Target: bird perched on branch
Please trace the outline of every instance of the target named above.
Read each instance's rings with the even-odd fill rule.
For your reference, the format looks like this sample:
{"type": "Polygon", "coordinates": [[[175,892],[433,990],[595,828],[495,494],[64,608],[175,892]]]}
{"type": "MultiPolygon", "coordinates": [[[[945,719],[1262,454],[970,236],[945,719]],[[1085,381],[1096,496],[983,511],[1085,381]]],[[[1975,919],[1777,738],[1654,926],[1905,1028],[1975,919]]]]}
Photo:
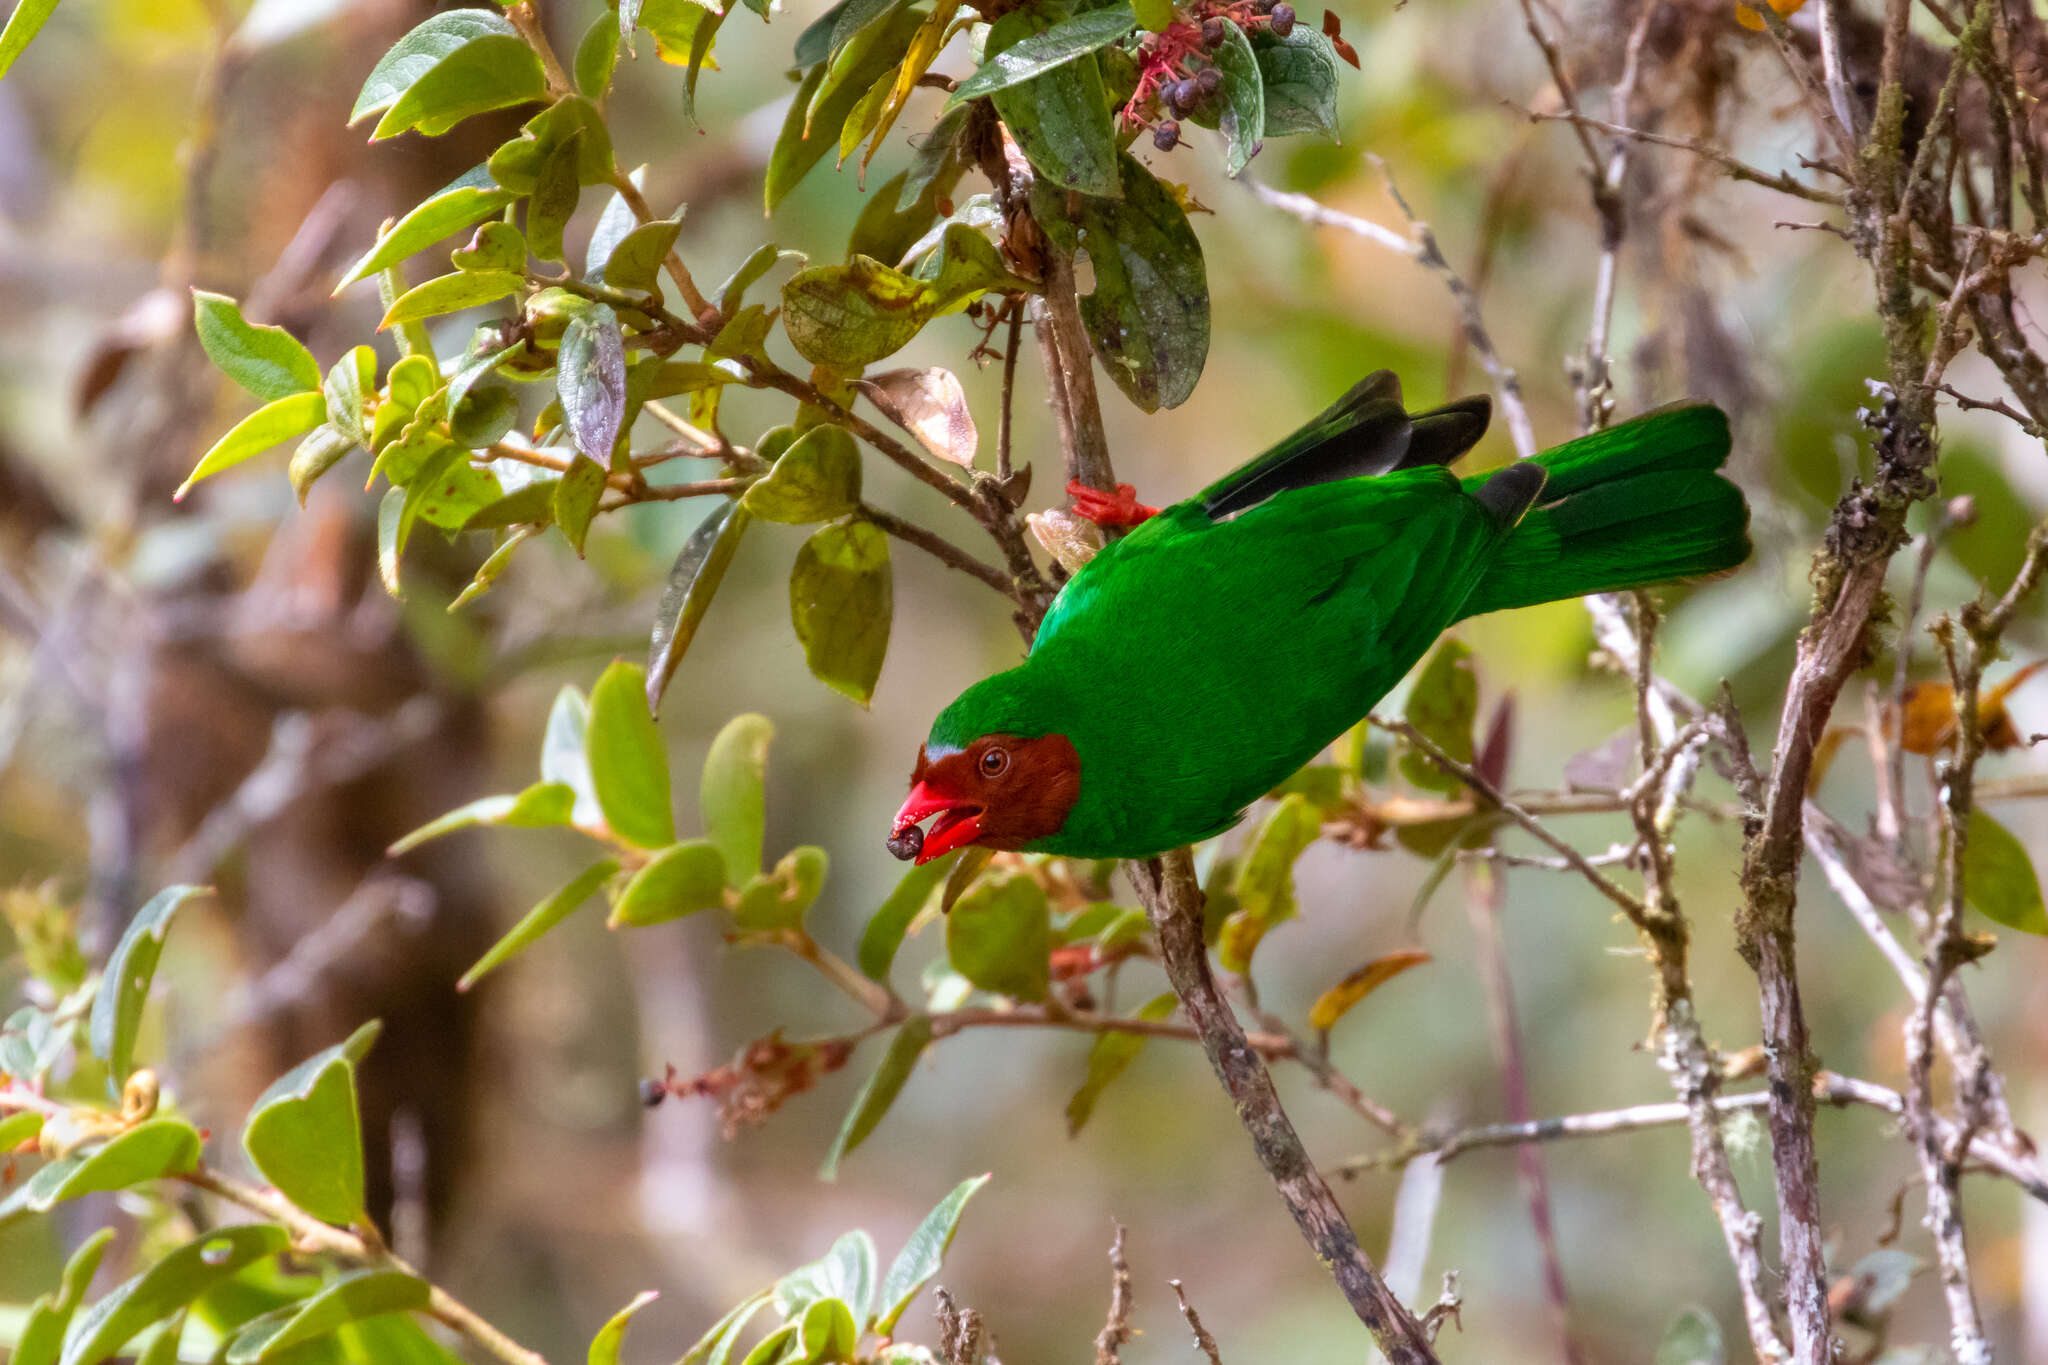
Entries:
{"type": "Polygon", "coordinates": [[[1479,396],[1415,415],[1404,411],[1397,378],[1384,370],[1368,377],[1300,431],[1191,498],[1160,511],[1139,504],[1127,484],[1111,495],[1076,488],[1076,511],[1105,525],[1136,525],[1088,561],[1056,598],[1024,663],[971,686],[934,721],[892,831],[891,852],[923,862],[965,845],[1097,857],[1145,858],[1216,834],[1365,715],[1452,623],[1478,614],[1722,573],[1748,558],[1747,509],[1740,491],[1717,472],[1731,449],[1726,414],[1705,403],[1669,406],[1490,473],[1461,479],[1445,467],[1472,447],[1488,426],[1490,402],[1479,396]]]}

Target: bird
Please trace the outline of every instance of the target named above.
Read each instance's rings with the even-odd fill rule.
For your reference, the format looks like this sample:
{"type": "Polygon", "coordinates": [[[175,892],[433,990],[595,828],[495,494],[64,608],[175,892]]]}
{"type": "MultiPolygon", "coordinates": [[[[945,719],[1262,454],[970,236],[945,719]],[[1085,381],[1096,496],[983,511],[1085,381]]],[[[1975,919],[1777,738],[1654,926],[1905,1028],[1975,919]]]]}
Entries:
{"type": "Polygon", "coordinates": [[[1076,512],[1103,525],[1127,526],[1062,586],[1022,663],[971,685],[932,722],[887,842],[893,855],[922,864],[961,847],[1142,860],[1216,835],[1365,716],[1453,623],[1492,612],[1724,574],[1749,557],[1748,509],[1741,491],[1719,472],[1732,447],[1726,413],[1699,401],[1666,406],[1489,472],[1461,478],[1446,467],[1478,443],[1492,415],[1484,395],[1409,414],[1395,374],[1370,374],[1300,430],[1190,498],[1160,510],[1138,502],[1130,484],[1111,494],[1073,484],[1076,512]]]}

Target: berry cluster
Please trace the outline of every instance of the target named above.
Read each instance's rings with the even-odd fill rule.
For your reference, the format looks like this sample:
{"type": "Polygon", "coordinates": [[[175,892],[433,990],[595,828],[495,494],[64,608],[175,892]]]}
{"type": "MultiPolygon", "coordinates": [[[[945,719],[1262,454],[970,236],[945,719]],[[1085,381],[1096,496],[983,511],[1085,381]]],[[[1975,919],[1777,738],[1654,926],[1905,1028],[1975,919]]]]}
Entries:
{"type": "Polygon", "coordinates": [[[1293,32],[1297,19],[1295,8],[1284,0],[1196,0],[1166,29],[1146,35],[1138,52],[1139,74],[1137,85],[1120,116],[1128,126],[1153,126],[1153,143],[1160,151],[1171,151],[1180,141],[1180,119],[1211,107],[1219,96],[1224,77],[1210,56],[1225,43],[1231,25],[1248,33],[1262,28],[1283,39],[1293,32]]]}

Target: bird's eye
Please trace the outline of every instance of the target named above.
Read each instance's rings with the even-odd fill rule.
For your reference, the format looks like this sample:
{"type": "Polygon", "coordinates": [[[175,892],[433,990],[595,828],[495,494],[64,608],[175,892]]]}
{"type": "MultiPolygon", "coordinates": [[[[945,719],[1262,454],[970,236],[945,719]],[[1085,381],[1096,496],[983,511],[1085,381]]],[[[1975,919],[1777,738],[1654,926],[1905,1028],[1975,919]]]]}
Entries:
{"type": "Polygon", "coordinates": [[[1009,766],[1010,759],[1006,750],[999,747],[993,747],[983,752],[979,762],[979,767],[983,777],[994,778],[1000,776],[1009,766]]]}

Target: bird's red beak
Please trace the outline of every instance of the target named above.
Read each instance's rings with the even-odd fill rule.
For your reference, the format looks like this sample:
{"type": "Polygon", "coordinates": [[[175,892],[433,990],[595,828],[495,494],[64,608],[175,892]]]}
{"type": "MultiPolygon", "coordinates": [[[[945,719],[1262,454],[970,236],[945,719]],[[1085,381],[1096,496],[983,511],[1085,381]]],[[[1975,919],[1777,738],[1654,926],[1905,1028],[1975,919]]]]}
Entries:
{"type": "Polygon", "coordinates": [[[983,808],[980,804],[935,791],[928,781],[915,782],[895,819],[891,833],[899,836],[928,817],[936,817],[926,833],[915,861],[919,866],[957,848],[973,843],[982,833],[983,808]]]}

